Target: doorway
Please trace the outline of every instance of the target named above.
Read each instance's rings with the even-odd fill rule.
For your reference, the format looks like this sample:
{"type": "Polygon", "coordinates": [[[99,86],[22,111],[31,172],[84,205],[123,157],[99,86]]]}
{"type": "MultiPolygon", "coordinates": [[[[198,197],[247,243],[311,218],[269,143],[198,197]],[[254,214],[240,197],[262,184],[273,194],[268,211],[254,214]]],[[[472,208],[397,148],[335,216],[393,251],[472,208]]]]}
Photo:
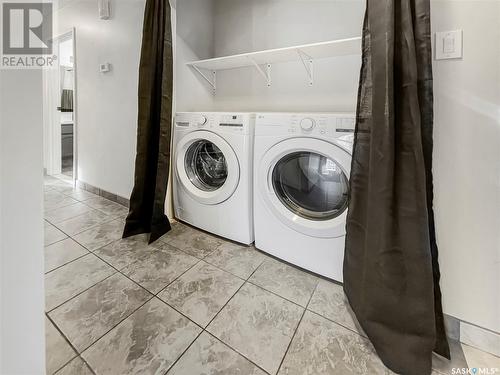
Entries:
{"type": "Polygon", "coordinates": [[[52,67],[48,67],[44,72],[44,170],[45,174],[74,184],[77,176],[76,129],[76,70],[75,47],[75,31],[71,30],[53,39],[53,52],[57,56],[52,67]]]}

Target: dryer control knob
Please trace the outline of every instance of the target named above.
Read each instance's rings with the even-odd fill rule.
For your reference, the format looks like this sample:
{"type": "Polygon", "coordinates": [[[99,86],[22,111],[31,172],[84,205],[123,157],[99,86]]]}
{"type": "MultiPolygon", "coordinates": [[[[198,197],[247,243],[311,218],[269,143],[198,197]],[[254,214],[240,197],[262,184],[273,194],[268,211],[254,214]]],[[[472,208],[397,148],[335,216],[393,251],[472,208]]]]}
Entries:
{"type": "Polygon", "coordinates": [[[314,128],[315,124],[315,122],[313,119],[309,118],[305,118],[301,120],[300,125],[301,129],[305,131],[310,131],[314,128]]]}

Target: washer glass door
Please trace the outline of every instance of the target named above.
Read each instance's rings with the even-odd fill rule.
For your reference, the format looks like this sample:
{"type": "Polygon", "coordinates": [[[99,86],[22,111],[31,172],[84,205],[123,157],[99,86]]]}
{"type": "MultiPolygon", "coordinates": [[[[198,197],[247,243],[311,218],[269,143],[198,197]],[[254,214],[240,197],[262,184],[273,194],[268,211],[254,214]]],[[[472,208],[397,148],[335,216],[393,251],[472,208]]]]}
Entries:
{"type": "Polygon", "coordinates": [[[189,179],[198,189],[209,192],[217,190],[224,185],[228,175],[228,168],[225,156],[221,150],[212,142],[203,139],[197,141],[190,145],[186,153],[184,162],[186,171],[189,179]]]}
{"type": "Polygon", "coordinates": [[[272,174],[272,182],[275,193],[281,202],[293,213],[309,220],[322,221],[334,219],[346,210],[348,199],[348,178],[342,169],[334,160],[313,152],[301,151],[291,153],[283,157],[275,164],[272,174]]]}
{"type": "Polygon", "coordinates": [[[235,152],[225,139],[210,131],[201,130],[187,133],[177,141],[175,155],[175,166],[177,178],[185,192],[198,202],[210,205],[219,204],[231,197],[239,184],[240,170],[238,158],[235,152]]]}

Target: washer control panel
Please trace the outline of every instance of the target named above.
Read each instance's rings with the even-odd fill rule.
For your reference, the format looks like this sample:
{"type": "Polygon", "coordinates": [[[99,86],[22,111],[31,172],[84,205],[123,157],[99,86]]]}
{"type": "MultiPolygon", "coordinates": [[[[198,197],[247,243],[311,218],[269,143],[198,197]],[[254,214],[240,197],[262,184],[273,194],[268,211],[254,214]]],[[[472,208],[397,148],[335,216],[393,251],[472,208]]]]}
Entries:
{"type": "Polygon", "coordinates": [[[197,129],[205,129],[216,132],[249,134],[253,131],[253,127],[255,119],[255,115],[246,113],[232,113],[210,112],[203,113],[187,112],[178,112],[175,117],[175,124],[176,128],[186,128],[186,130],[193,131],[197,129]]]}
{"type": "Polygon", "coordinates": [[[202,114],[194,114],[180,113],[176,115],[175,120],[175,125],[179,127],[187,127],[185,128],[194,127],[203,127],[207,125],[209,121],[208,120],[207,116],[206,116],[202,114]]]}
{"type": "Polygon", "coordinates": [[[245,126],[246,121],[243,115],[235,114],[224,114],[219,116],[217,122],[217,126],[224,128],[231,129],[243,129],[245,126]]]}
{"type": "Polygon", "coordinates": [[[206,125],[208,121],[207,117],[203,115],[200,115],[195,118],[193,122],[195,126],[197,126],[202,127],[206,125]]]}

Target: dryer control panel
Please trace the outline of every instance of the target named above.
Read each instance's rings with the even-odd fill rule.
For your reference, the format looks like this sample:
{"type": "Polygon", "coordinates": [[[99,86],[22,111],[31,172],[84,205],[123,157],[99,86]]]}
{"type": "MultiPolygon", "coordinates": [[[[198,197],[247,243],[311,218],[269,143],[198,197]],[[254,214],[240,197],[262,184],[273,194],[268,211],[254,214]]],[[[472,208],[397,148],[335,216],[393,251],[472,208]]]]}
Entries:
{"type": "Polygon", "coordinates": [[[256,121],[255,135],[279,135],[302,136],[308,136],[322,138],[338,138],[351,135],[355,132],[355,114],[351,113],[264,113],[257,114],[256,121]]]}

